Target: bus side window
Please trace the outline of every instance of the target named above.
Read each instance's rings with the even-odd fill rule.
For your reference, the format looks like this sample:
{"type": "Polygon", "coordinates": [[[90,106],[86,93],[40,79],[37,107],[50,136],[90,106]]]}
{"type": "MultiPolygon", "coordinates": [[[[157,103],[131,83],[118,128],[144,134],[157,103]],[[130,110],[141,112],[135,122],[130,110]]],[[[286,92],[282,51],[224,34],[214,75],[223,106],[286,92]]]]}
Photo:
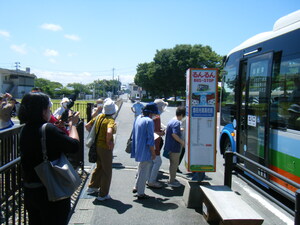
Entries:
{"type": "Polygon", "coordinates": [[[296,130],[300,130],[300,56],[298,55],[297,57],[293,56],[294,58],[288,57],[283,58],[280,64],[280,68],[279,73],[273,76],[273,80],[271,90],[272,102],[271,106],[270,115],[271,119],[270,124],[272,128],[286,128],[296,130]]]}

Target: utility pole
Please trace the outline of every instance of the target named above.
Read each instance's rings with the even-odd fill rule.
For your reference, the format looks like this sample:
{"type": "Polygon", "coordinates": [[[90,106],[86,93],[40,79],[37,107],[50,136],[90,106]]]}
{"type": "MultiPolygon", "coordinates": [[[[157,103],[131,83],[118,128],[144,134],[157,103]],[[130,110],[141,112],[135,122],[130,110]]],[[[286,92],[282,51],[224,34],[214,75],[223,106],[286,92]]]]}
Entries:
{"type": "Polygon", "coordinates": [[[15,64],[16,70],[17,71],[18,71],[20,66],[20,62],[15,62],[16,66],[15,64]]]}
{"type": "Polygon", "coordinates": [[[114,74],[115,68],[112,69],[113,75],[112,73],[113,77],[112,80],[113,78],[112,83],[113,87],[112,88],[112,92],[114,96],[114,88],[115,90],[114,83],[114,74]]]}

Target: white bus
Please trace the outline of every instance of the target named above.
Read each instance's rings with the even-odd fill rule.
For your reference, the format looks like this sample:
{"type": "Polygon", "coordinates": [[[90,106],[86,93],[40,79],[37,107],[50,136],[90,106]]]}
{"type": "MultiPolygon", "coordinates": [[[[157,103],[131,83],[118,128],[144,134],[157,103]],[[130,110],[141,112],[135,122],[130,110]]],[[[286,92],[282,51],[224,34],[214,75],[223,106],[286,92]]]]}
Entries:
{"type": "MultiPolygon", "coordinates": [[[[220,114],[221,131],[220,136],[220,149],[222,154],[228,150],[237,152],[265,166],[299,184],[300,180],[300,10],[276,20],[272,31],[261,33],[247,40],[232,50],[226,58],[221,91],[220,114]]],[[[257,167],[245,163],[244,166],[261,176],[274,183],[289,194],[293,195],[297,188],[269,175],[257,167]]]]}

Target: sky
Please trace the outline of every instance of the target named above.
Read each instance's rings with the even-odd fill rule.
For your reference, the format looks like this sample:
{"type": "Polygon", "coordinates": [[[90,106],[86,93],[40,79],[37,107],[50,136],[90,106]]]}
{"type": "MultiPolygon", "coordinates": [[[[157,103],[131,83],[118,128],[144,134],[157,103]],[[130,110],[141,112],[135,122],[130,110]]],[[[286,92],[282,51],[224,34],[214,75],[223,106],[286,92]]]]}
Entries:
{"type": "Polygon", "coordinates": [[[0,0],[0,68],[25,70],[27,66],[39,78],[43,78],[66,85],[73,82],[87,84],[99,79],[119,79],[124,85],[133,81],[138,64],[153,61],[156,51],[172,48],[179,44],[194,44],[208,45],[219,55],[225,55],[233,48],[252,36],[259,33],[272,30],[275,21],[283,16],[300,9],[300,0],[171,0],[53,0],[49,1],[37,0],[12,0],[8,1],[0,0]]]}

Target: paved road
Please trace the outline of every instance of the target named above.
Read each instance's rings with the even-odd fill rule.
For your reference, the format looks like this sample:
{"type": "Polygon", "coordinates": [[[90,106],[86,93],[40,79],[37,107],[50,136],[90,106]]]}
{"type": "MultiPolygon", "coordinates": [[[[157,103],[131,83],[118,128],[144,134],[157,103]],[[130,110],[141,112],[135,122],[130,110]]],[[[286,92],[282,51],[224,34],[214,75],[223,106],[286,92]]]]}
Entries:
{"type": "MultiPolygon", "coordinates": [[[[165,224],[207,224],[202,215],[195,210],[186,208],[182,198],[184,187],[174,190],[165,186],[163,189],[157,190],[146,189],[146,193],[153,197],[147,202],[139,202],[132,196],[131,189],[134,183],[135,169],[137,164],[125,151],[126,142],[130,134],[134,118],[133,114],[130,109],[132,102],[124,102],[116,121],[118,125],[118,130],[116,136],[116,144],[114,152],[114,166],[111,193],[113,200],[109,202],[101,203],[95,201],[95,196],[88,195],[83,191],[75,211],[71,219],[70,224],[165,224]]],[[[262,196],[249,186],[237,177],[233,176],[232,190],[237,193],[253,208],[265,219],[263,225],[274,225],[293,224],[293,217],[279,207],[262,196]]],[[[210,180],[206,180],[212,185],[223,185],[224,180],[223,169],[223,158],[217,153],[217,171],[213,173],[206,173],[210,180]]],[[[166,124],[175,114],[175,107],[168,107],[167,111],[161,115],[162,123],[166,124]]],[[[182,162],[180,168],[184,173],[179,180],[183,183],[190,178],[182,162]]],[[[168,160],[162,157],[163,162],[160,170],[167,172],[169,164],[168,160]]],[[[160,181],[166,184],[168,177],[168,173],[160,173],[160,181]]],[[[86,162],[87,170],[94,165],[86,162]]],[[[235,210],[243,210],[241,209],[232,209],[235,210]]]]}

